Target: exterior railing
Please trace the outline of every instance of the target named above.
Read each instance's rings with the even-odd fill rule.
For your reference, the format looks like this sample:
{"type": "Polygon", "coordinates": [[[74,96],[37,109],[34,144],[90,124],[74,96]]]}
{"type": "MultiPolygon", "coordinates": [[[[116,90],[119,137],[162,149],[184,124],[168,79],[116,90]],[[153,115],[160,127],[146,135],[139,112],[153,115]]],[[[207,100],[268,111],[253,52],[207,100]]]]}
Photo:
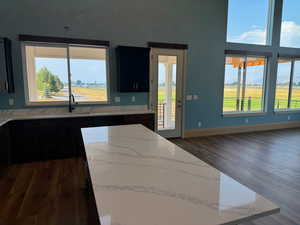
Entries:
{"type": "MultiPolygon", "coordinates": [[[[233,97],[225,97],[224,100],[224,108],[225,108],[238,111],[252,111],[261,110],[262,108],[262,98],[256,97],[249,97],[245,99],[244,100],[239,98],[233,97]]],[[[286,99],[276,99],[275,102],[275,107],[276,109],[287,108],[288,104],[288,100],[286,99]]],[[[300,100],[295,100],[291,99],[291,103],[290,104],[291,108],[300,108],[300,100]]]]}
{"type": "Polygon", "coordinates": [[[157,108],[157,113],[158,127],[160,128],[164,128],[165,126],[165,119],[166,103],[158,103],[157,108]]]}

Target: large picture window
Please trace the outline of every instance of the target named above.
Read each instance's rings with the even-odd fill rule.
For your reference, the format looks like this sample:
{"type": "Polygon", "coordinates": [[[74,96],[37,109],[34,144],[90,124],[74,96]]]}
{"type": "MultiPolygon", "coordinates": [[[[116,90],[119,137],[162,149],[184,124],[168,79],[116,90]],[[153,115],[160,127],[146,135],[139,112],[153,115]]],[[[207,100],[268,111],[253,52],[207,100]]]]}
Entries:
{"type": "Polygon", "coordinates": [[[54,104],[63,103],[69,100],[70,95],[74,96],[75,102],[97,103],[108,102],[107,65],[107,48],[100,46],[77,45],[65,44],[37,43],[29,42],[23,42],[24,50],[24,57],[26,68],[26,80],[27,104],[54,104]]]}
{"type": "Polygon", "coordinates": [[[223,109],[223,113],[231,113],[254,112],[260,112],[264,111],[264,101],[265,79],[267,60],[267,58],[262,56],[249,56],[227,55],[225,63],[225,75],[224,88],[223,109]]]}
{"type": "Polygon", "coordinates": [[[272,5],[273,0],[235,0],[228,0],[228,12],[227,35],[227,42],[241,43],[248,44],[254,44],[265,45],[270,44],[269,38],[269,34],[271,26],[271,21],[272,5]]]}
{"type": "Polygon", "coordinates": [[[300,109],[300,59],[290,59],[282,58],[278,60],[277,79],[276,91],[275,104],[275,110],[287,110],[300,109]]]}

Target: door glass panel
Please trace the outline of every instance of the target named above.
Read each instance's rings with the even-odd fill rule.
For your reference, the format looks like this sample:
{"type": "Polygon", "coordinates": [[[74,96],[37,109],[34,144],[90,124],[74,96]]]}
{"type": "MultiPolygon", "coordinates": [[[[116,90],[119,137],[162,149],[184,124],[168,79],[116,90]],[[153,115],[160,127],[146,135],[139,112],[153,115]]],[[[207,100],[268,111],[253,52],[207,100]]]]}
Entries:
{"type": "Polygon", "coordinates": [[[294,74],[292,87],[292,91],[291,102],[290,104],[292,109],[299,109],[300,107],[300,61],[295,61],[294,68],[294,74]]]}
{"type": "Polygon", "coordinates": [[[68,101],[69,92],[68,89],[67,49],[63,47],[41,46],[34,46],[29,45],[25,46],[26,64],[27,76],[28,92],[29,102],[47,102],[68,101]]]}
{"type": "Polygon", "coordinates": [[[106,51],[108,51],[104,48],[88,47],[83,47],[73,46],[69,48],[70,61],[71,81],[71,86],[72,92],[77,102],[106,102],[108,98],[107,97],[107,84],[106,51]]]}
{"type": "Polygon", "coordinates": [[[158,89],[157,114],[157,118],[158,130],[171,130],[175,129],[176,113],[176,90],[177,60],[177,56],[170,56],[158,55],[158,86],[157,91],[158,89]]]}
{"type": "Polygon", "coordinates": [[[291,64],[291,60],[288,60],[282,59],[278,61],[277,81],[276,90],[275,105],[275,109],[287,109],[288,107],[289,86],[290,82],[291,64]]]}

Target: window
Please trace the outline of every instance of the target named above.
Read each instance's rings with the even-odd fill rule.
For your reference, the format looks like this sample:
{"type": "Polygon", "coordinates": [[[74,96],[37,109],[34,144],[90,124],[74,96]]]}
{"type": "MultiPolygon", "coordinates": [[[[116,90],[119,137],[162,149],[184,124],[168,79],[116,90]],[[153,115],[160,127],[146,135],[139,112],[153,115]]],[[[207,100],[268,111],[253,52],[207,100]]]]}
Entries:
{"type": "Polygon", "coordinates": [[[42,43],[24,42],[24,57],[26,64],[26,74],[27,100],[28,104],[57,104],[60,102],[68,101],[71,94],[74,96],[76,102],[84,102],[88,103],[95,102],[108,102],[107,75],[107,48],[99,46],[42,43]]]}
{"type": "Polygon", "coordinates": [[[248,44],[255,44],[264,45],[269,44],[269,33],[271,25],[271,8],[273,0],[228,0],[228,13],[227,36],[227,42],[243,43],[248,44]]]}
{"type": "Polygon", "coordinates": [[[278,60],[277,80],[276,89],[275,106],[275,110],[300,109],[300,60],[294,59],[285,59],[283,58],[278,60]]]}
{"type": "Polygon", "coordinates": [[[225,63],[225,75],[224,88],[223,109],[223,113],[234,112],[240,113],[241,112],[260,112],[264,111],[264,92],[266,68],[267,61],[266,57],[260,56],[245,56],[227,55],[225,63]]]}
{"type": "Polygon", "coordinates": [[[284,0],[283,3],[282,19],[281,30],[281,46],[284,47],[289,47],[300,48],[300,13],[299,15],[300,1],[298,0],[284,0]]]}

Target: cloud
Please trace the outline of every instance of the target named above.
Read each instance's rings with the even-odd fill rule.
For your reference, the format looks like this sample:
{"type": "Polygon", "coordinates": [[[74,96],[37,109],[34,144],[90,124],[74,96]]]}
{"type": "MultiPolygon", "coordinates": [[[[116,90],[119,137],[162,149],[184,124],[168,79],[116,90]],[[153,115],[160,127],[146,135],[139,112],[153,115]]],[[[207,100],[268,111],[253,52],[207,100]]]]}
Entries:
{"type": "Polygon", "coordinates": [[[239,36],[235,37],[230,41],[234,42],[241,43],[260,44],[265,44],[266,42],[266,31],[264,30],[258,29],[254,29],[256,30],[253,30],[245,32],[239,36]]]}
{"type": "Polygon", "coordinates": [[[300,47],[300,25],[299,25],[292,21],[283,21],[282,25],[281,40],[281,46],[288,47],[300,47]]]}
{"type": "MultiPolygon", "coordinates": [[[[299,25],[293,21],[283,21],[282,23],[281,36],[281,46],[288,47],[296,47],[300,48],[300,25],[299,25]]],[[[234,37],[229,40],[232,42],[240,43],[257,44],[265,44],[266,42],[266,30],[258,29],[255,29],[248,31],[238,36],[234,37]]]]}

